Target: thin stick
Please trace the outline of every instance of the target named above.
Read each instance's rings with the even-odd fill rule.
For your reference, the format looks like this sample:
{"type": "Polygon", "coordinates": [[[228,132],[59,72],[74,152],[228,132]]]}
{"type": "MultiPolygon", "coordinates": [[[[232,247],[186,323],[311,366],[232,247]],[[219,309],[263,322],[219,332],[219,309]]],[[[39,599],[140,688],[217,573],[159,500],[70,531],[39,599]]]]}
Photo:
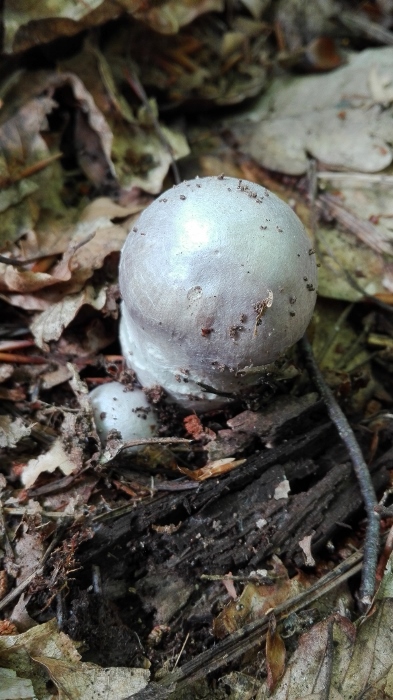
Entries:
{"type": "Polygon", "coordinates": [[[182,646],[179,652],[174,665],[174,669],[176,669],[179,662],[181,656],[183,652],[190,635],[190,632],[188,632],[186,636],[182,646]]]}
{"type": "Polygon", "coordinates": [[[0,177],[0,188],[4,188],[21,181],[26,178],[36,174],[42,170],[55,161],[60,159],[63,155],[61,152],[52,155],[42,160],[32,164],[28,166],[13,176],[4,177],[0,177]]]}
{"type": "Polygon", "coordinates": [[[361,186],[363,187],[367,186],[372,187],[376,185],[385,186],[391,188],[393,184],[393,175],[375,174],[356,172],[319,171],[317,173],[317,179],[332,181],[343,182],[347,185],[353,183],[353,185],[357,187],[361,186]]]}
{"type": "Polygon", "coordinates": [[[330,418],[334,423],[341,438],[346,446],[349,453],[362,495],[368,520],[364,549],[364,561],[360,591],[360,602],[366,609],[371,603],[375,588],[375,578],[379,545],[379,534],[380,514],[376,512],[377,500],[369,471],[355,436],[344,414],[326,383],[315,359],[310,345],[305,335],[300,342],[311,377],[319,391],[327,407],[330,418]]]}
{"type": "MultiPolygon", "coordinates": [[[[265,638],[268,627],[269,613],[239,629],[224,639],[216,643],[213,647],[202,652],[195,658],[187,662],[158,681],[158,686],[169,687],[176,683],[177,691],[184,688],[187,684],[200,678],[205,678],[206,674],[225,667],[257,646],[261,645],[265,638]]],[[[303,609],[312,608],[314,602],[327,593],[358,572],[361,568],[362,552],[357,551],[333,570],[327,574],[309,588],[298,595],[285,601],[274,608],[274,613],[278,623],[289,615],[303,609]]]]}
{"type": "Polygon", "coordinates": [[[32,583],[36,577],[42,575],[43,571],[43,567],[39,566],[25,579],[16,587],[7,594],[0,602],[0,610],[2,610],[8,606],[12,602],[32,583]]]}
{"type": "Polygon", "coordinates": [[[31,258],[25,260],[21,260],[17,258],[9,257],[2,255],[0,255],[0,263],[8,265],[19,266],[23,266],[36,262],[46,256],[41,255],[31,258]]]}

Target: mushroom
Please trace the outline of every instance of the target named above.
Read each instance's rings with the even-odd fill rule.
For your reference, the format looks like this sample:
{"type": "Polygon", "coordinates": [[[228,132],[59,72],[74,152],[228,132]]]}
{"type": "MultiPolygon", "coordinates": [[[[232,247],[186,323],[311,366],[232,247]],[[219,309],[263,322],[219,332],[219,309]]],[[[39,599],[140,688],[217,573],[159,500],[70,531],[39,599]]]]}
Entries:
{"type": "Polygon", "coordinates": [[[120,262],[120,289],[123,297],[120,341],[127,364],[134,369],[142,386],[161,385],[171,399],[185,407],[200,410],[221,405],[248,385],[256,383],[266,370],[265,366],[273,363],[304,334],[312,315],[316,299],[317,267],[310,241],[300,220],[289,206],[262,186],[243,180],[220,176],[186,181],[164,193],[144,210],[125,242],[120,262]]]}
{"type": "MultiPolygon", "coordinates": [[[[90,392],[90,400],[98,435],[103,443],[106,442],[109,432],[117,429],[124,441],[151,437],[157,435],[157,421],[143,390],[138,388],[129,389],[118,382],[110,382],[98,386],[90,392]]],[[[139,448],[129,448],[134,451],[139,448]]]]}

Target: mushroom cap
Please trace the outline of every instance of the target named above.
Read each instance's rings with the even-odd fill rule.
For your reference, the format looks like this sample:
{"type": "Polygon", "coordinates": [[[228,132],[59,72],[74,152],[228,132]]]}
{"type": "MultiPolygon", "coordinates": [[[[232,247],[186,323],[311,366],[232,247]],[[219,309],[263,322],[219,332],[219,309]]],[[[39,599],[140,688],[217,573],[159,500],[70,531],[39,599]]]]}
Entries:
{"type": "MultiPolygon", "coordinates": [[[[98,386],[90,392],[89,397],[92,407],[98,435],[103,443],[106,442],[108,434],[111,430],[119,431],[124,441],[136,439],[154,437],[157,433],[157,421],[144,392],[138,388],[130,389],[118,382],[110,382],[98,386]]],[[[134,450],[139,448],[130,448],[134,450]]]]}
{"type": "Polygon", "coordinates": [[[205,396],[201,383],[223,392],[236,391],[251,380],[237,375],[238,370],[272,363],[301,337],[309,324],[316,300],[317,268],[310,241],[300,220],[288,205],[262,186],[242,180],[219,176],[186,181],[164,193],[143,212],[128,236],[122,252],[120,268],[120,288],[124,300],[121,339],[127,362],[134,368],[143,384],[159,383],[177,400],[183,395],[205,396]]]}

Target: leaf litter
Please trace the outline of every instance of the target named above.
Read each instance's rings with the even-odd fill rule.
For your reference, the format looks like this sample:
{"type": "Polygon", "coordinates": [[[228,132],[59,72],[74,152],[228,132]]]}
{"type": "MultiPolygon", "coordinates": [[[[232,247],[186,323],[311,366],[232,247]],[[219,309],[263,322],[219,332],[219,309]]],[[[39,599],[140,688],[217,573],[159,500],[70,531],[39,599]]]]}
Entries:
{"type": "MultiPolygon", "coordinates": [[[[2,543],[0,607],[7,612],[0,638],[1,698],[24,697],[148,697],[143,690],[168,698],[164,685],[199,654],[212,653],[207,669],[215,664],[210,628],[223,645],[266,619],[264,656],[255,644],[229,658],[244,660],[243,672],[227,671],[220,681],[232,697],[352,697],[374,692],[393,697],[390,679],[390,562],[379,593],[366,617],[354,623],[353,597],[344,585],[322,606],[298,611],[284,623],[276,611],[317,584],[325,569],[362,545],[362,526],[356,525],[340,548],[336,529],[354,521],[355,511],[330,511],[323,490],[310,505],[333,519],[323,538],[304,504],[327,465],[323,449],[337,451],[329,458],[345,471],[347,457],[327,443],[315,457],[315,447],[302,462],[296,449],[260,474],[253,493],[247,493],[247,469],[290,444],[303,422],[311,436],[322,410],[317,395],[306,381],[298,353],[294,351],[276,376],[274,389],[268,382],[245,404],[218,416],[181,416],[163,402],[159,388],[153,397],[160,417],[162,437],[131,460],[119,435],[101,447],[87,397],[89,388],[113,378],[132,385],[116,342],[118,313],[117,262],[125,237],[140,211],[177,176],[179,158],[182,176],[227,174],[252,179],[270,187],[290,203],[304,221],[320,263],[319,300],[312,327],[314,349],[330,386],[360,427],[372,466],[388,460],[393,386],[382,378],[391,374],[391,318],[377,302],[391,305],[391,105],[393,100],[390,47],[353,50],[335,40],[334,29],[340,21],[336,2],[302,9],[293,1],[244,0],[225,9],[221,0],[148,2],[43,3],[35,9],[23,1],[4,4],[4,52],[22,55],[1,85],[0,136],[0,293],[5,312],[0,337],[1,387],[0,445],[5,457],[0,528],[2,543]],[[121,553],[121,535],[114,534],[113,572],[94,563],[90,589],[80,571],[79,546],[97,542],[118,518],[128,533],[127,558],[121,553]],[[106,595],[112,620],[120,620],[116,601],[126,599],[127,621],[118,624],[127,644],[105,638],[106,595]],[[91,644],[102,665],[82,661],[71,636],[91,644]],[[45,45],[38,67],[26,65],[22,51],[45,45]],[[86,590],[93,594],[102,619],[94,624],[86,590]],[[243,103],[234,118],[213,110],[243,103]],[[68,52],[47,43],[58,36],[70,44],[68,52]],[[240,517],[232,494],[246,494],[240,517]],[[210,107],[209,122],[189,117],[210,107]],[[68,636],[46,618],[55,615],[68,636]],[[101,654],[117,659],[109,668],[101,654]],[[151,664],[156,682],[148,686],[151,664]],[[222,506],[214,506],[222,487],[222,506]],[[239,534],[226,539],[235,526],[239,534]]],[[[380,491],[388,485],[385,465],[378,473],[380,491]]],[[[350,500],[343,484],[335,504],[350,500]]],[[[191,673],[187,697],[196,697],[191,673]]],[[[364,21],[368,32],[375,31],[375,23],[364,21]]],[[[221,691],[206,687],[212,698],[221,691]]]]}

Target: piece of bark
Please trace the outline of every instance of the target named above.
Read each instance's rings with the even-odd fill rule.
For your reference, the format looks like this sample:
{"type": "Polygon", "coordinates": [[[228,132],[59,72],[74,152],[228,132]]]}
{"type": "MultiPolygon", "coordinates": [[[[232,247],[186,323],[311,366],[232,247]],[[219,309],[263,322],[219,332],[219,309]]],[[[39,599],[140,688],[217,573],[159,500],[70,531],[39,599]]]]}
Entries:
{"type": "Polygon", "coordinates": [[[165,521],[169,517],[174,518],[177,511],[189,515],[219,500],[224,492],[239,491],[275,464],[281,464],[293,459],[312,457],[317,454],[323,453],[330,443],[335,430],[330,423],[325,422],[285,442],[270,450],[265,450],[252,456],[239,468],[218,479],[211,479],[201,483],[198,490],[160,493],[151,500],[142,502],[136,507],[130,504],[129,511],[124,515],[109,514],[105,521],[94,526],[95,535],[88,547],[82,546],[80,552],[80,560],[84,564],[113,549],[122,539],[141,535],[153,524],[165,521]]]}
{"type": "Polygon", "coordinates": [[[287,396],[278,398],[270,402],[268,406],[262,411],[252,411],[248,410],[241,413],[227,421],[227,425],[234,430],[252,434],[257,436],[267,442],[273,439],[280,428],[298,418],[311,409],[318,401],[318,395],[315,391],[301,397],[287,396]]]}
{"type": "Polygon", "coordinates": [[[216,439],[211,441],[206,448],[210,460],[214,460],[232,456],[238,453],[240,453],[251,445],[254,439],[253,435],[235,430],[228,429],[218,430],[216,439]]]}
{"type": "MultiPolygon", "coordinates": [[[[298,542],[313,531],[311,550],[315,556],[339,529],[341,523],[350,521],[362,507],[361,495],[345,448],[331,423],[325,423],[272,449],[255,454],[243,465],[222,477],[203,482],[198,490],[165,494],[138,505],[132,512],[112,523],[99,525],[95,540],[89,542],[88,555],[81,555],[84,561],[99,556],[109,548],[119,560],[117,576],[132,577],[146,612],[155,612],[155,622],[168,621],[183,607],[183,619],[191,618],[199,596],[201,607],[210,585],[200,583],[201,574],[247,574],[261,566],[273,553],[279,555],[287,565],[303,566],[304,558],[298,542]],[[288,499],[273,499],[276,488],[285,478],[289,481],[292,493],[288,499]],[[174,587],[177,592],[177,600],[171,611],[166,606],[167,592],[174,587]],[[160,532],[151,527],[162,524],[177,526],[160,532]]],[[[393,448],[371,468],[374,484],[379,491],[388,484],[387,468],[393,461],[393,448]]],[[[104,575],[113,576],[113,570],[104,575]]]]}

